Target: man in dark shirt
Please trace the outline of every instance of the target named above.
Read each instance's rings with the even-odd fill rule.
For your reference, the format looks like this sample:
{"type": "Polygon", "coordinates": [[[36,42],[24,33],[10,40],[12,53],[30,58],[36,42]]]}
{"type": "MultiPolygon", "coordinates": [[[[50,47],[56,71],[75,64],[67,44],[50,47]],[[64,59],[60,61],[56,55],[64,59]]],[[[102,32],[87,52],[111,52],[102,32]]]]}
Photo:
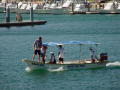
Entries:
{"type": "Polygon", "coordinates": [[[40,62],[41,49],[42,45],[42,37],[39,37],[36,41],[35,39],[33,50],[34,48],[34,54],[32,58],[34,60],[35,57],[38,53],[38,62],[40,62]]]}

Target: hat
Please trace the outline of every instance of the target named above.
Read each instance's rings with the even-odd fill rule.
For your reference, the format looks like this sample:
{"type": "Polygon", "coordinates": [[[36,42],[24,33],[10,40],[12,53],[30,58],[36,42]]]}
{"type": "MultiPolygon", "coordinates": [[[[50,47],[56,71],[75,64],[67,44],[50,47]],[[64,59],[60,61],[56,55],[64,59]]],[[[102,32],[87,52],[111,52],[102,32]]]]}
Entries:
{"type": "Polygon", "coordinates": [[[39,40],[43,38],[41,37],[39,37],[39,40]]]}
{"type": "Polygon", "coordinates": [[[94,50],[91,48],[89,48],[89,50],[94,50]]]}
{"type": "Polygon", "coordinates": [[[63,46],[63,44],[56,44],[59,46],[63,46]]]}
{"type": "Polygon", "coordinates": [[[53,54],[55,53],[51,52],[49,53],[53,54]]]}

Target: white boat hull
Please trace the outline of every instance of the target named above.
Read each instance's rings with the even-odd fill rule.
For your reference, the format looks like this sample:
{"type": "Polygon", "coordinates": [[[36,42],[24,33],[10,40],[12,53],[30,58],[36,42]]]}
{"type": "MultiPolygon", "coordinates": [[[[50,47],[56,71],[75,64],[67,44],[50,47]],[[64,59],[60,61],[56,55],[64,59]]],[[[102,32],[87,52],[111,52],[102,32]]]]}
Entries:
{"type": "Polygon", "coordinates": [[[57,69],[61,68],[65,70],[78,69],[86,69],[95,68],[99,68],[106,67],[107,61],[105,61],[101,63],[102,62],[97,62],[93,63],[90,61],[78,61],[80,60],[74,61],[68,61],[67,63],[67,61],[62,64],[57,64],[59,63],[55,64],[51,64],[47,63],[44,64],[40,62],[34,61],[23,59],[22,61],[26,63],[29,68],[33,70],[40,69],[46,70],[53,69],[57,69]]]}

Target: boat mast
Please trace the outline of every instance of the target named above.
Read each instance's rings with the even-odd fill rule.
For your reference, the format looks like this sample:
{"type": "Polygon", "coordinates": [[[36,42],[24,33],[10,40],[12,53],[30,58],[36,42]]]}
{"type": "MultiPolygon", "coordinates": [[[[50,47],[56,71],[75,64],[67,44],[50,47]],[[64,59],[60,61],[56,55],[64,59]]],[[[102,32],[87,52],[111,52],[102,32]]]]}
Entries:
{"type": "Polygon", "coordinates": [[[96,50],[96,54],[98,57],[97,47],[98,49],[98,44],[95,44],[96,47],[95,52],[96,50]]]}

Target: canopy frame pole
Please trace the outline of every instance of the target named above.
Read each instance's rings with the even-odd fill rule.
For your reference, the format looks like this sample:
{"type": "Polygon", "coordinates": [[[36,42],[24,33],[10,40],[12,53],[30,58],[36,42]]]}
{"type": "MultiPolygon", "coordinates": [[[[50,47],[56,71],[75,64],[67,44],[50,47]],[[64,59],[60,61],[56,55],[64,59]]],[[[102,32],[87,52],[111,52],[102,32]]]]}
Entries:
{"type": "Polygon", "coordinates": [[[82,44],[79,44],[80,48],[79,58],[79,62],[80,62],[82,55],[82,44]]]}
{"type": "Polygon", "coordinates": [[[98,59],[98,49],[97,51],[98,47],[98,44],[95,44],[96,48],[96,55],[98,59]]]}

